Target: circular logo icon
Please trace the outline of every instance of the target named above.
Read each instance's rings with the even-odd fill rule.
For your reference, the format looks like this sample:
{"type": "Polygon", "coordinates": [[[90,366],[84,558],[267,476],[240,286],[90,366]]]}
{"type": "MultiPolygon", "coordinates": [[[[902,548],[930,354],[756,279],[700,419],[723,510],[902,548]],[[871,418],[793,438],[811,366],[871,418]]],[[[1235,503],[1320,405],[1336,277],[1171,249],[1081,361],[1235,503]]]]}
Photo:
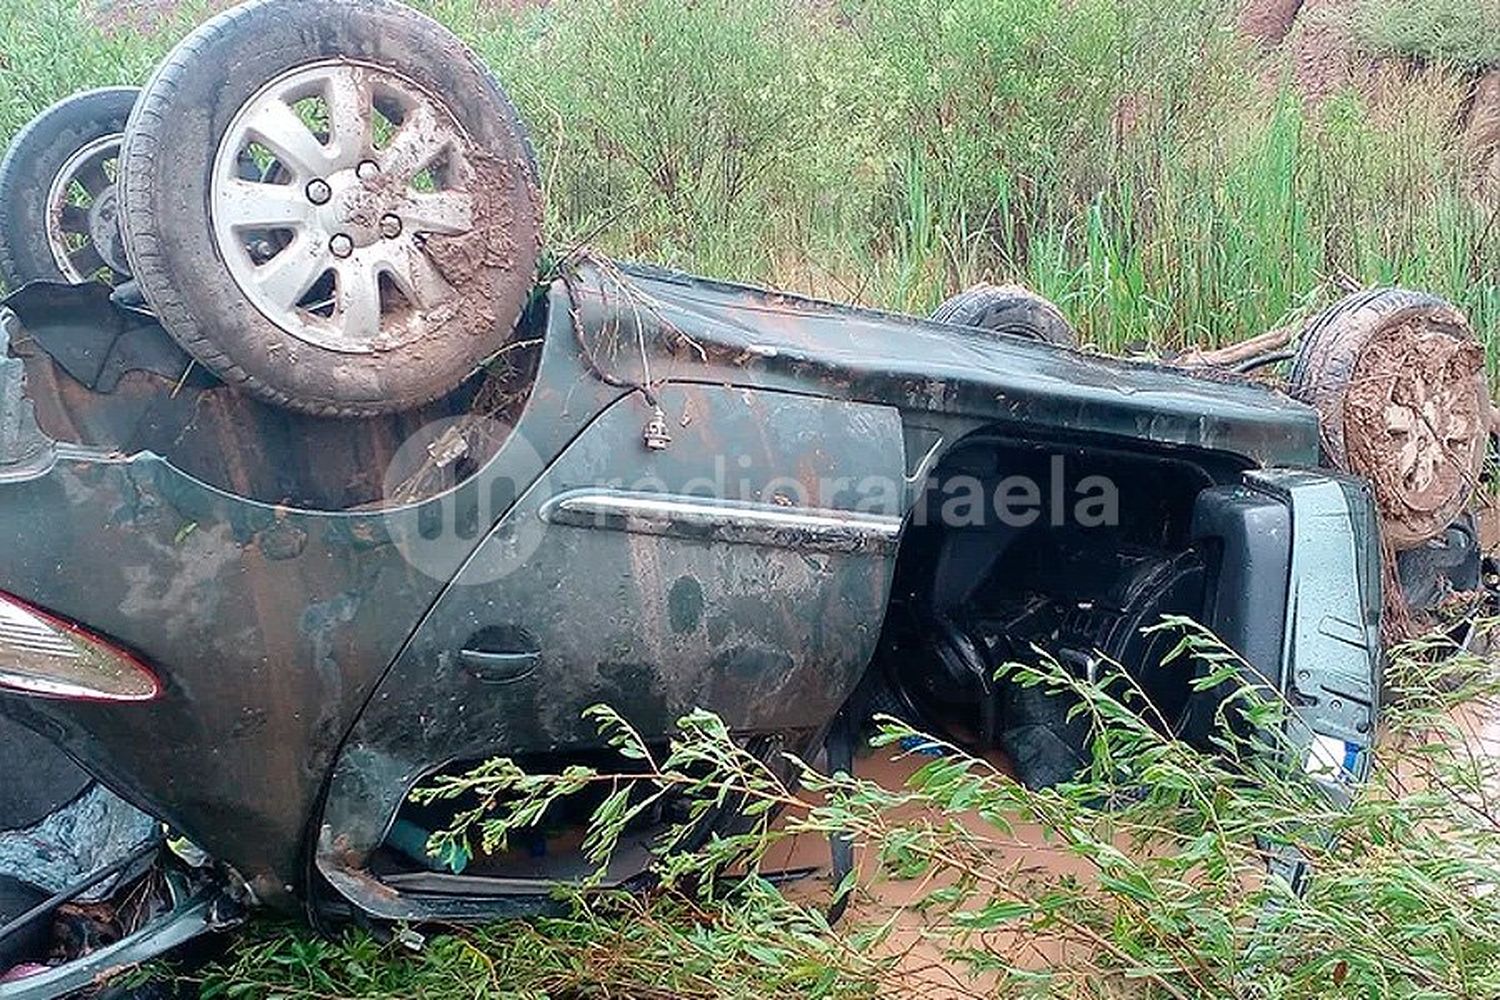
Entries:
{"type": "Polygon", "coordinates": [[[522,498],[543,470],[542,458],[512,426],[491,417],[467,415],[430,422],[408,437],[396,451],[383,477],[384,517],[389,535],[409,565],[433,579],[467,585],[494,583],[525,563],[541,543],[544,525],[522,498]]]}

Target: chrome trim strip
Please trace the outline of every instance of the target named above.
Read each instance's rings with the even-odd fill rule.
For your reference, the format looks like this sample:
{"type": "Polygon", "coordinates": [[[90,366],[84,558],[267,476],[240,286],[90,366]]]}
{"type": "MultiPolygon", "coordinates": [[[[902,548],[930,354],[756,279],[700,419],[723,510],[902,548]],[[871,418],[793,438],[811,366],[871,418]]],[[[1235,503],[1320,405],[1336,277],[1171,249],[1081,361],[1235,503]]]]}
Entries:
{"type": "Polygon", "coordinates": [[[893,537],[899,534],[902,522],[899,518],[825,509],[799,508],[749,502],[713,500],[661,494],[634,494],[579,491],[571,495],[565,494],[556,501],[558,509],[571,513],[598,515],[620,514],[696,520],[737,525],[771,525],[789,528],[828,528],[866,532],[883,537],[893,537]]]}
{"type": "MultiPolygon", "coordinates": [[[[93,688],[65,681],[28,674],[22,674],[0,667],[0,691],[48,699],[71,700],[101,700],[101,693],[93,688]]],[[[0,998],[4,995],[0,990],[0,998]]]]}
{"type": "Polygon", "coordinates": [[[842,550],[886,549],[894,544],[902,533],[903,519],[896,516],[823,508],[789,507],[766,503],[599,489],[581,489],[563,493],[547,502],[539,512],[545,521],[575,526],[793,548],[806,547],[842,550]]]}
{"type": "Polygon", "coordinates": [[[76,648],[64,636],[58,635],[55,629],[19,608],[0,600],[0,652],[5,648],[16,648],[34,652],[51,654],[76,660],[78,656],[76,648]]]}

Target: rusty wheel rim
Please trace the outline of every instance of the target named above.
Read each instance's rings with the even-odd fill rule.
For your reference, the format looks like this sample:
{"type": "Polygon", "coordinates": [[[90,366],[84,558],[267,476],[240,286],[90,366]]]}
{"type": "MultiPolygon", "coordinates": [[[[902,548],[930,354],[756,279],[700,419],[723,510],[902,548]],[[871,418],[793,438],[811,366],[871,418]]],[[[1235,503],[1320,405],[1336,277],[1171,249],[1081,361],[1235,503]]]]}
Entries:
{"type": "Polygon", "coordinates": [[[118,226],[115,189],[122,135],[113,134],[100,137],[80,148],[67,160],[52,181],[47,195],[46,236],[53,260],[64,278],[75,283],[96,280],[118,281],[127,276],[118,226]]]}

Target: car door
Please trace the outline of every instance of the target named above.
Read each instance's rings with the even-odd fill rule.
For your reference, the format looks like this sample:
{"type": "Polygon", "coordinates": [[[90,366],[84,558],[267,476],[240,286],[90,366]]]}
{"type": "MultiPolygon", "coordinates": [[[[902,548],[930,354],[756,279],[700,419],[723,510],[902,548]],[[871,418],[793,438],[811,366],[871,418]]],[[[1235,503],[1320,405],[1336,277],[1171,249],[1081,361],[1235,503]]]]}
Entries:
{"type": "Polygon", "coordinates": [[[610,703],[648,739],[666,736],[680,715],[699,706],[719,713],[736,732],[811,734],[832,719],[873,654],[889,595],[902,514],[904,455],[901,418],[894,408],[761,390],[679,383],[661,390],[662,423],[641,433],[652,412],[637,395],[624,398],[602,413],[516,503],[447,588],[394,665],[348,740],[334,776],[324,823],[322,867],[355,868],[381,840],[403,796],[425,773],[453,761],[577,750],[600,742],[583,709],[610,703]]]}

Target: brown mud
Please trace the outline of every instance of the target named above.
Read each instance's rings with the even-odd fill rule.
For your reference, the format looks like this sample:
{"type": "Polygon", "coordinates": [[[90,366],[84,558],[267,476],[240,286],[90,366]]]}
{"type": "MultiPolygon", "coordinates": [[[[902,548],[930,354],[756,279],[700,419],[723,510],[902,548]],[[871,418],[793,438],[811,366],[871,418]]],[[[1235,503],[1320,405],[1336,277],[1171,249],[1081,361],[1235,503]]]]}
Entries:
{"type": "MultiPolygon", "coordinates": [[[[473,200],[474,227],[467,233],[451,236],[428,235],[422,250],[463,302],[481,302],[487,307],[514,300],[517,281],[530,287],[532,266],[541,247],[541,197],[528,177],[529,171],[525,163],[507,161],[470,149],[463,187],[473,200]]],[[[489,307],[464,311],[469,314],[490,312],[489,307]]],[[[469,333],[484,332],[470,328],[469,333]]]]}
{"type": "MultiPolygon", "coordinates": [[[[862,878],[844,921],[866,927],[891,921],[892,933],[881,945],[880,956],[897,959],[881,987],[882,996],[934,1000],[963,1000],[978,996],[997,996],[995,976],[970,977],[943,953],[957,942],[934,940],[920,906],[941,884],[920,879],[897,881],[880,877],[875,852],[869,845],[856,845],[856,862],[862,878]]],[[[957,821],[990,844],[993,870],[1007,872],[1018,884],[1051,884],[1068,877],[1086,883],[1096,878],[1099,870],[1084,859],[1060,846],[1041,825],[1007,817],[1012,827],[1008,834],[974,815],[946,816],[911,808],[893,814],[892,821],[957,821]]],[[[988,932],[969,942],[1026,969],[1040,970],[1074,961],[1087,962],[1092,946],[1073,941],[1060,932],[1043,936],[1012,931],[988,932]]],[[[786,895],[809,906],[827,906],[832,892],[829,843],[820,836],[800,835],[779,844],[766,860],[766,871],[814,869],[814,874],[785,888],[786,895]]],[[[931,758],[887,748],[866,754],[855,763],[857,776],[897,791],[931,758]]],[[[1008,773],[1008,761],[996,754],[989,762],[1008,773]]]]}
{"type": "Polygon", "coordinates": [[[1482,346],[1470,336],[1455,336],[1451,328],[1417,320],[1380,329],[1361,353],[1344,404],[1344,436],[1350,467],[1371,481],[1387,538],[1398,549],[1411,548],[1435,536],[1462,512],[1478,483],[1486,446],[1489,415],[1482,346]]]}
{"type": "Polygon", "coordinates": [[[1260,41],[1264,45],[1273,46],[1280,43],[1290,31],[1303,4],[1303,0],[1251,0],[1242,8],[1238,21],[1238,27],[1242,34],[1260,41]]]}

